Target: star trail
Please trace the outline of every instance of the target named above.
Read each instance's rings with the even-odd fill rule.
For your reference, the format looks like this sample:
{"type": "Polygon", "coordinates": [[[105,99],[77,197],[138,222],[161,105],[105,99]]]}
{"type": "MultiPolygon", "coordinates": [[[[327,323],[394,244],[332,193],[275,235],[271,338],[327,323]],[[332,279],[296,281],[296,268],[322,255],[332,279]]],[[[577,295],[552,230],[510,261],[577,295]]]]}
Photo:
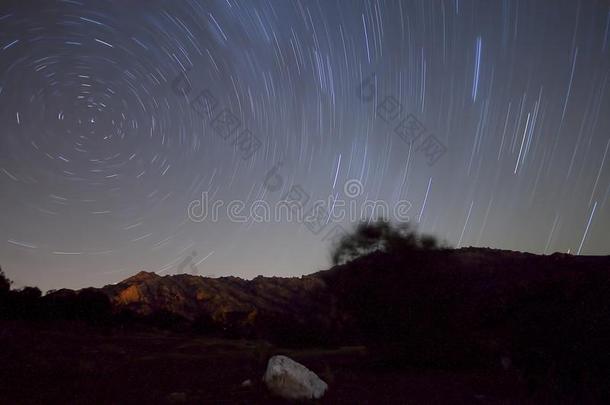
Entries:
{"type": "Polygon", "coordinates": [[[313,199],[331,199],[330,211],[338,199],[410,201],[410,220],[423,232],[434,234],[454,247],[481,246],[541,253],[610,254],[610,82],[610,5],[603,1],[446,0],[364,1],[229,0],[215,1],[89,1],[1,2],[0,20],[0,263],[16,285],[39,285],[42,289],[110,284],[144,269],[164,274],[196,271],[201,275],[253,277],[261,275],[298,276],[329,267],[329,232],[334,224],[349,230],[350,220],[329,224],[320,234],[298,223],[246,221],[191,221],[188,215],[189,204],[207,193],[211,200],[276,203],[296,183],[313,199]],[[349,186],[360,185],[357,195],[346,195],[349,186]],[[270,188],[270,174],[278,181],[270,188]]]}

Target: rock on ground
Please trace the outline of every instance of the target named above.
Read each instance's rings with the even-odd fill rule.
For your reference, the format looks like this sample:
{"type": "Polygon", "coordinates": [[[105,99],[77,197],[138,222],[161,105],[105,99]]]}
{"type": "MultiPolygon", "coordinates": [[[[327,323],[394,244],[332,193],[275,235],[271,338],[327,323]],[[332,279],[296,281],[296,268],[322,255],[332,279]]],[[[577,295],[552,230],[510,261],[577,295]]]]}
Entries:
{"type": "Polygon", "coordinates": [[[176,392],[169,394],[167,397],[168,402],[173,404],[180,403],[185,403],[187,399],[187,397],[186,393],[182,392],[176,392]]]}
{"type": "Polygon", "coordinates": [[[314,373],[301,364],[285,356],[277,355],[269,359],[266,371],[263,380],[271,392],[286,399],[318,399],[322,397],[329,386],[314,373]]]}

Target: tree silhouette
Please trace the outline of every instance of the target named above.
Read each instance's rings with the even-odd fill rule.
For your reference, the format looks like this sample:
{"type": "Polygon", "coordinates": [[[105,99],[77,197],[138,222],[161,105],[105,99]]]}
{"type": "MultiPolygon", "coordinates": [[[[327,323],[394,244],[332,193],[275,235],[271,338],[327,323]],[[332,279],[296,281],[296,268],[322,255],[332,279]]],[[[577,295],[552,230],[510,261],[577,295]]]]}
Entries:
{"type": "Polygon", "coordinates": [[[334,265],[341,264],[355,259],[359,257],[375,251],[393,252],[402,253],[415,250],[425,250],[438,249],[440,246],[436,238],[429,235],[424,235],[420,236],[409,224],[405,223],[395,225],[386,220],[381,219],[374,222],[360,222],[352,233],[344,235],[333,248],[331,254],[331,258],[334,265]]]}
{"type": "Polygon", "coordinates": [[[3,271],[1,267],[0,268],[0,293],[5,293],[9,291],[12,283],[6,276],[3,271]]]}

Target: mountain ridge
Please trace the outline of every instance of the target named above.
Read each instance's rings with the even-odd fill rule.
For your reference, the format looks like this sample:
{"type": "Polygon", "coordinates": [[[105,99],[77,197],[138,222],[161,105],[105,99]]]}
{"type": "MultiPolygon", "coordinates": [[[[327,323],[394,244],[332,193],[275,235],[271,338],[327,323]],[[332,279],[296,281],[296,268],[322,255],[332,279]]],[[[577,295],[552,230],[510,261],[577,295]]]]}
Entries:
{"type": "MultiPolygon", "coordinates": [[[[429,252],[414,252],[397,257],[377,251],[348,263],[298,277],[270,277],[258,276],[250,280],[232,276],[214,278],[184,274],[162,276],[152,272],[142,271],[122,281],[98,289],[108,297],[115,311],[125,311],[144,317],[160,314],[175,316],[193,324],[203,319],[208,324],[235,331],[236,335],[265,336],[280,323],[294,324],[299,330],[314,324],[329,333],[344,333],[353,327],[355,315],[343,305],[359,298],[350,294],[370,295],[377,288],[401,288],[410,300],[417,298],[418,291],[411,286],[420,284],[422,278],[437,278],[447,295],[462,294],[466,297],[482,297],[494,305],[502,305],[488,293],[495,290],[498,296],[508,295],[546,283],[591,277],[597,267],[610,268],[610,256],[575,256],[559,253],[544,255],[486,248],[465,247],[453,250],[448,249],[429,252]],[[394,280],[394,285],[385,285],[385,278],[394,280]]],[[[422,292],[433,287],[427,284],[422,284],[422,292]]],[[[434,287],[436,295],[441,287],[434,287]]]]}

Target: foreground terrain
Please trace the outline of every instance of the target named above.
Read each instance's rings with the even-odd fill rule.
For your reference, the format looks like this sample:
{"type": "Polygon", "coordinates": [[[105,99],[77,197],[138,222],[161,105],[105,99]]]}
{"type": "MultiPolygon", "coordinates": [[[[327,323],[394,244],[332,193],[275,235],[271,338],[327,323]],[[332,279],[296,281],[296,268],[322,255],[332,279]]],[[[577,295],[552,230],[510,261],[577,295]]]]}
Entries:
{"type": "Polygon", "coordinates": [[[466,403],[476,404],[525,403],[526,388],[515,372],[456,372],[420,369],[394,369],[372,361],[363,347],[324,349],[283,349],[258,341],[230,340],[172,333],[156,330],[126,331],[92,328],[77,322],[67,322],[57,326],[41,323],[1,322],[0,347],[12,349],[0,351],[0,398],[2,403],[147,403],[266,404],[283,402],[272,397],[261,382],[268,358],[274,354],[285,354],[308,366],[329,384],[330,389],[320,403],[380,404],[385,403],[466,403]],[[240,384],[249,378],[253,384],[246,388],[240,384]]]}
{"type": "Polygon", "coordinates": [[[160,276],[145,271],[113,285],[76,291],[61,290],[42,295],[35,287],[14,291],[6,281],[0,291],[0,401],[4,403],[132,403],[136,402],[239,403],[277,403],[260,382],[270,356],[284,353],[317,373],[330,387],[322,403],[610,403],[610,257],[587,257],[558,254],[547,256],[488,249],[468,248],[456,250],[412,250],[372,253],[328,270],[297,278],[258,277],[252,280],[227,277],[213,279],[189,275],[160,276]]]}

